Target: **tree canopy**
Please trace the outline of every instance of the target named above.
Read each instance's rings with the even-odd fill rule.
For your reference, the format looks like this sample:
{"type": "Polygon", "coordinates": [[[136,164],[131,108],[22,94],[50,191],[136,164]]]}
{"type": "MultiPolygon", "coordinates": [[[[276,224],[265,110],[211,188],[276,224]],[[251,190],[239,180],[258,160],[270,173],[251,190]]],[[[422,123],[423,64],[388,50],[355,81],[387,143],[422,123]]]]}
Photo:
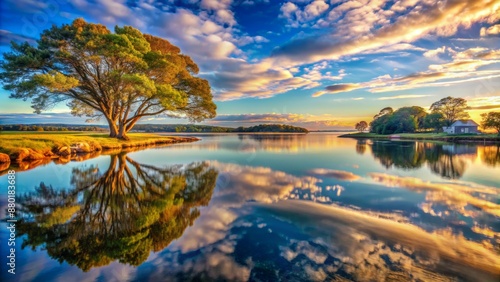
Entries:
{"type": "Polygon", "coordinates": [[[412,133],[420,129],[424,128],[424,119],[427,114],[423,108],[416,106],[410,107],[403,107],[395,111],[392,110],[392,108],[385,108],[381,110],[379,114],[376,115],[370,125],[371,127],[371,132],[379,134],[408,133],[412,133]]]}
{"type": "Polygon", "coordinates": [[[466,99],[460,98],[456,98],[448,96],[448,97],[442,99],[436,102],[431,105],[430,109],[432,113],[440,113],[443,115],[446,126],[451,126],[455,121],[467,119],[471,116],[465,111],[469,109],[466,99]]]}
{"type": "Polygon", "coordinates": [[[361,132],[362,132],[368,128],[368,123],[365,121],[361,121],[357,123],[356,122],[355,129],[357,130],[361,132]]]}
{"type": "Polygon", "coordinates": [[[77,19],[71,24],[66,24],[43,31],[35,46],[28,43],[11,43],[11,52],[3,54],[4,58],[0,65],[2,69],[0,76],[4,89],[11,92],[10,97],[25,100],[31,99],[32,105],[36,113],[46,110],[61,102],[66,102],[74,115],[85,116],[91,119],[105,118],[109,125],[111,137],[127,139],[126,133],[143,117],[165,114],[171,116],[189,118],[192,122],[215,117],[217,106],[213,103],[210,86],[207,80],[194,76],[200,70],[190,57],[180,53],[180,49],[164,39],[143,33],[131,26],[115,27],[114,34],[103,25],[88,23],[81,19],[77,19]]]}
{"type": "Polygon", "coordinates": [[[489,129],[489,128],[493,129],[497,131],[498,135],[500,135],[500,112],[488,112],[490,113],[485,113],[481,114],[482,119],[481,126],[485,129],[489,129]]]}

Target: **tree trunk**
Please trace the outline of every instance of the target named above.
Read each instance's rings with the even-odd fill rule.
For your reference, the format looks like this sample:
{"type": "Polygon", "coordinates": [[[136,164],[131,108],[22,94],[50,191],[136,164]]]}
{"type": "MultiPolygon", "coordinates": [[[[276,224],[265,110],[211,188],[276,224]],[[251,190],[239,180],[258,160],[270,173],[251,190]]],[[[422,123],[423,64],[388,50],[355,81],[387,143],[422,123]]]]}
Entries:
{"type": "Polygon", "coordinates": [[[119,126],[119,131],[117,136],[115,136],[119,139],[124,140],[130,140],[130,138],[125,134],[127,134],[126,125],[122,123],[120,123],[119,126]]]}
{"type": "Polygon", "coordinates": [[[108,118],[105,119],[107,120],[110,132],[109,137],[116,138],[118,134],[118,131],[116,125],[114,121],[108,118]]]}

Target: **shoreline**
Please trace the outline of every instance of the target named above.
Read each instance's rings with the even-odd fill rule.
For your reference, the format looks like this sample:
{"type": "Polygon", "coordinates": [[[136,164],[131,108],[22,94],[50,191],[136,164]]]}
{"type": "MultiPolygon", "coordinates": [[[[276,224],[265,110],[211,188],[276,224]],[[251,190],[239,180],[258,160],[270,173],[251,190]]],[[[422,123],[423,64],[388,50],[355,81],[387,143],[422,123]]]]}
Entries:
{"type": "Polygon", "coordinates": [[[447,135],[440,133],[406,133],[398,134],[384,135],[369,133],[353,133],[337,136],[340,138],[367,139],[397,140],[429,141],[441,141],[455,143],[477,143],[500,144],[500,136],[491,134],[492,135],[447,135]]]}
{"type": "Polygon", "coordinates": [[[173,144],[195,142],[202,139],[194,137],[168,136],[164,136],[156,134],[130,134],[131,141],[124,141],[107,137],[107,134],[85,133],[13,133],[0,135],[0,171],[6,170],[13,166],[21,170],[31,169],[36,162],[36,166],[54,161],[60,163],[65,163],[75,160],[84,160],[99,156],[103,154],[111,154],[126,151],[133,151],[151,148],[167,146],[173,144]]]}

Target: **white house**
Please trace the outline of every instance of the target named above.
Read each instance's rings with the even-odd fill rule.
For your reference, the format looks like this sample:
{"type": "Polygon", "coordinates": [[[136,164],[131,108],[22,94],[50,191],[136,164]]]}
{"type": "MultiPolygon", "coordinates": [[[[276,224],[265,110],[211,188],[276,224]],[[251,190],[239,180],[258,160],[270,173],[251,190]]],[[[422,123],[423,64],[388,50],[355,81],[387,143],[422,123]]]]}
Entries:
{"type": "Polygon", "coordinates": [[[476,133],[480,133],[478,130],[478,124],[472,120],[460,120],[455,122],[449,127],[443,127],[443,131],[446,133],[451,134],[461,134],[476,133]]]}

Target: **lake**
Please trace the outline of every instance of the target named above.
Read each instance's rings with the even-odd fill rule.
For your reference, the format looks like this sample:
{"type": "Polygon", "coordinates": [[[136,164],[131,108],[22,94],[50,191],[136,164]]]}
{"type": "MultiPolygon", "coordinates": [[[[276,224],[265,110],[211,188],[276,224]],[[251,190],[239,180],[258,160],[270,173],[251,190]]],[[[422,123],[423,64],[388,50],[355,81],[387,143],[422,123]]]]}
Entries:
{"type": "MultiPolygon", "coordinates": [[[[311,133],[306,135],[236,135],[202,135],[202,141],[114,155],[102,155],[96,158],[62,165],[53,163],[16,173],[18,220],[16,224],[16,275],[7,274],[6,265],[8,230],[1,228],[2,281],[326,281],[500,281],[500,149],[498,145],[433,143],[409,141],[385,141],[345,139],[329,133],[311,133]]],[[[2,219],[7,206],[6,189],[2,189],[2,219]]],[[[0,177],[2,187],[7,186],[7,174],[0,177]]]]}

